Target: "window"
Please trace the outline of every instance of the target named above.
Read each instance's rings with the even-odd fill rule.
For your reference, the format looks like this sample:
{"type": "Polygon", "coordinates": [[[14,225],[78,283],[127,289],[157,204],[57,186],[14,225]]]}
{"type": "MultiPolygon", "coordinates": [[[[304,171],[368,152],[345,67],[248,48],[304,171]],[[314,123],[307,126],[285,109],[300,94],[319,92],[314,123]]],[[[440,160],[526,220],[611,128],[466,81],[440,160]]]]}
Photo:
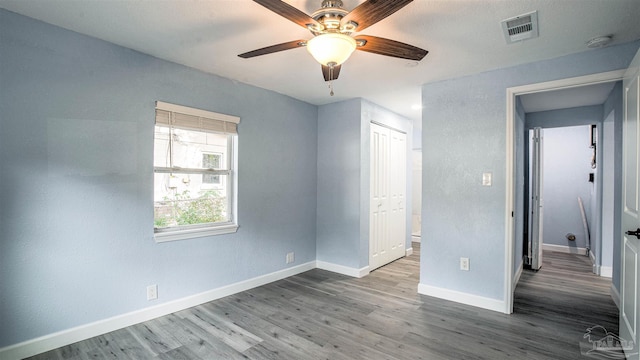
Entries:
{"type": "Polygon", "coordinates": [[[235,171],[235,163],[237,147],[237,126],[240,118],[161,102],[157,102],[154,138],[154,225],[155,239],[159,242],[235,232],[238,228],[236,219],[237,177],[235,171]]]}
{"type": "MultiPolygon", "coordinates": [[[[217,169],[221,168],[221,161],[223,154],[214,154],[202,153],[202,167],[206,169],[217,169]]],[[[216,185],[220,185],[221,183],[219,175],[209,174],[202,174],[202,181],[203,185],[208,184],[216,185]]]]}

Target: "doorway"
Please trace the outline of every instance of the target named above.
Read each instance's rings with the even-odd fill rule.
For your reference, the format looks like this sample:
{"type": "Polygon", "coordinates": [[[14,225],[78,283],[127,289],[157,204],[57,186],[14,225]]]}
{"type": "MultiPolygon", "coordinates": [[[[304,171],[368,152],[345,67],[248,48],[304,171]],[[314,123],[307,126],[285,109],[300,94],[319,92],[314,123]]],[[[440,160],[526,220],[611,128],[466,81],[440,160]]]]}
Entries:
{"type": "Polygon", "coordinates": [[[407,156],[406,133],[371,122],[370,130],[370,219],[369,269],[372,271],[395,260],[405,256],[406,228],[406,190],[407,186],[406,177],[406,162],[407,156]]]}
{"type": "Polygon", "coordinates": [[[521,202],[523,189],[520,182],[523,178],[524,168],[521,161],[517,161],[518,157],[516,144],[523,144],[525,135],[524,128],[524,113],[518,101],[517,97],[522,95],[574,88],[604,83],[620,81],[624,74],[624,70],[618,70],[609,72],[515,87],[507,88],[507,139],[506,168],[507,176],[505,190],[506,207],[505,216],[505,258],[504,269],[505,273],[504,284],[505,313],[513,313],[513,300],[514,290],[523,268],[522,255],[522,218],[524,213],[521,202]]]}
{"type": "Polygon", "coordinates": [[[523,252],[525,267],[537,271],[542,267],[542,251],[578,254],[589,257],[594,264],[597,260],[594,253],[602,260],[602,252],[599,247],[592,250],[591,239],[598,231],[600,223],[598,205],[601,194],[600,187],[601,182],[594,155],[597,143],[592,141],[595,125],[579,125],[567,127],[550,127],[529,129],[528,143],[525,147],[525,154],[530,153],[523,160],[529,163],[524,167],[529,172],[525,179],[523,201],[528,215],[523,226],[525,230],[523,252]]]}

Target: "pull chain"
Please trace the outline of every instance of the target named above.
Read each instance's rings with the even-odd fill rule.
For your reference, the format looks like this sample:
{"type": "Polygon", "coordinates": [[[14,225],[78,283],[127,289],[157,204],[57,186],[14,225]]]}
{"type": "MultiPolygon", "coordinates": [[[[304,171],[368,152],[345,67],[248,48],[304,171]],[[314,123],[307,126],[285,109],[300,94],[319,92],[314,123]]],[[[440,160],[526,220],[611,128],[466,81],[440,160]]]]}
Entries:
{"type": "Polygon", "coordinates": [[[330,90],[330,96],[334,96],[333,85],[332,86],[333,76],[334,66],[332,62],[329,66],[329,82],[328,86],[330,90]]]}

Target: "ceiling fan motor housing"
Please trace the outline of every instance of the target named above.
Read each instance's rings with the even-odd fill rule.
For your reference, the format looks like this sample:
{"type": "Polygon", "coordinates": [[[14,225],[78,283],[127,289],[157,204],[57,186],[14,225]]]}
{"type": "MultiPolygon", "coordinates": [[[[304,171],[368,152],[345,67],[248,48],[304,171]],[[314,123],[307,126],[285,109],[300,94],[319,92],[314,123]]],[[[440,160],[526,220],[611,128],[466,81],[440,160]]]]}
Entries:
{"type": "Polygon", "coordinates": [[[328,33],[340,33],[348,35],[354,32],[357,25],[353,22],[349,22],[345,24],[341,24],[341,19],[350,12],[343,8],[343,2],[340,0],[323,0],[320,9],[317,10],[310,16],[320,24],[320,26],[311,24],[307,27],[312,33],[314,35],[318,35],[328,33]]]}

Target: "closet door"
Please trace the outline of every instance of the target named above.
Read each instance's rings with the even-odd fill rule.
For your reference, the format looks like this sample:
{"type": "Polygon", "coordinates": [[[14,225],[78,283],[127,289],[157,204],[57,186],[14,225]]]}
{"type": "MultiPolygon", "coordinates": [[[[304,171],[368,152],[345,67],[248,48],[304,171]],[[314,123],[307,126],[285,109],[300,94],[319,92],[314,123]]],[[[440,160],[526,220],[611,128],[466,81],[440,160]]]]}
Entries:
{"type": "Polygon", "coordinates": [[[406,135],[397,131],[375,124],[371,124],[370,145],[370,155],[371,159],[370,170],[370,255],[369,268],[373,270],[403,256],[405,252],[406,224],[406,135]]]}
{"type": "Polygon", "coordinates": [[[407,217],[406,212],[406,172],[407,153],[406,134],[393,130],[389,130],[390,146],[390,152],[389,193],[390,199],[389,203],[390,209],[390,257],[389,262],[405,256],[406,226],[406,221],[407,217]]]}

